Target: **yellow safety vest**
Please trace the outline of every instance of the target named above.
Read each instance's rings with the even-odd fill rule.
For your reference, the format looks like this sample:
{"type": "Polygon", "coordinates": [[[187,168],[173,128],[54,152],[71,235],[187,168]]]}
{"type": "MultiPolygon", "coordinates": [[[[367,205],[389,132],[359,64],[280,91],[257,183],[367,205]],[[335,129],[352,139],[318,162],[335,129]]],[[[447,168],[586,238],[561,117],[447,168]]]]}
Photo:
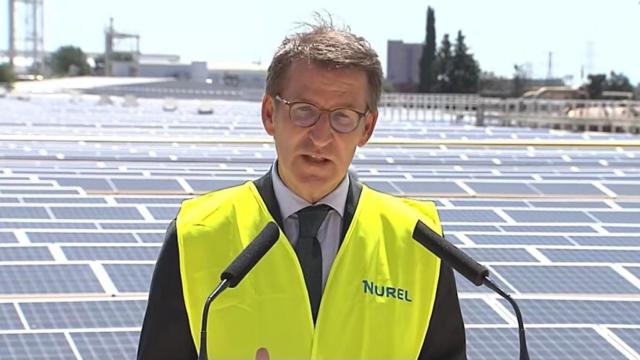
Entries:
{"type": "MultiPolygon", "coordinates": [[[[434,203],[398,198],[374,191],[364,186],[352,221],[331,268],[322,297],[317,322],[314,326],[302,271],[293,248],[283,232],[274,246],[236,288],[229,289],[214,301],[209,312],[208,327],[208,353],[211,359],[253,359],[258,348],[266,348],[272,359],[417,359],[426,334],[435,298],[441,261],[412,239],[412,233],[418,218],[440,234],[441,228],[434,203]]],[[[272,218],[252,181],[242,185],[214,192],[184,202],[177,218],[179,257],[184,299],[194,343],[199,350],[202,311],[205,300],[219,281],[220,274],[272,218]]]]}

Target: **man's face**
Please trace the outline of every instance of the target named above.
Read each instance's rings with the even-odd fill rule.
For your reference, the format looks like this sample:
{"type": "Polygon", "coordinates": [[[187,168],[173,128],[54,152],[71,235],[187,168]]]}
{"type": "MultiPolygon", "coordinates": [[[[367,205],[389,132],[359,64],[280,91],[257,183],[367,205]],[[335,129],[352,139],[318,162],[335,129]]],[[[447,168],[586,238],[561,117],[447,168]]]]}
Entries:
{"type": "MultiPolygon", "coordinates": [[[[262,101],[262,118],[264,127],[267,133],[274,137],[278,158],[278,168],[279,176],[290,189],[309,202],[314,203],[336,188],[346,174],[355,152],[356,147],[365,145],[372,133],[375,126],[378,114],[369,112],[361,120],[356,129],[348,133],[339,133],[331,127],[328,112],[323,112],[318,121],[310,127],[299,127],[292,122],[289,116],[289,106],[267,95],[262,101]]],[[[283,89],[279,96],[292,102],[304,102],[312,104],[321,109],[349,108],[364,113],[367,108],[368,82],[364,71],[351,69],[326,69],[298,59],[291,66],[285,78],[283,89]]]]}

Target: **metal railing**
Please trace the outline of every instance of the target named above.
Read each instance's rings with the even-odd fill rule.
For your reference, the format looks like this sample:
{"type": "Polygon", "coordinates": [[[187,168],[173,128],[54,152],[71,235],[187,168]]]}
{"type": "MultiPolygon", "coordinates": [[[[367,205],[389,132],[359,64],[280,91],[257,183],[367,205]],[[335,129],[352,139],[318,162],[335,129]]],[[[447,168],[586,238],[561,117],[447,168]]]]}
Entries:
{"type": "Polygon", "coordinates": [[[476,95],[450,94],[415,94],[387,93],[382,96],[380,104],[380,116],[393,121],[421,120],[446,121],[468,123],[480,126],[487,125],[537,127],[581,131],[599,131],[640,133],[640,101],[622,100],[616,101],[612,100],[538,99],[510,98],[506,99],[482,98],[476,95]]]}

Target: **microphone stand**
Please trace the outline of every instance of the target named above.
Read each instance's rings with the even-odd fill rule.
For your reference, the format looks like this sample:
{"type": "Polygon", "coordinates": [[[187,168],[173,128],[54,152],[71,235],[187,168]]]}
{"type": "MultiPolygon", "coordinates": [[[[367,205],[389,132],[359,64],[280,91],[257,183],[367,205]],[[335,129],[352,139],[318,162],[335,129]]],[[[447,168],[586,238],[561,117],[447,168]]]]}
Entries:
{"type": "Polygon", "coordinates": [[[208,360],[206,334],[208,315],[210,306],[213,300],[225,290],[229,287],[230,283],[228,279],[223,279],[217,286],[209,296],[206,301],[203,310],[202,321],[201,325],[200,348],[198,360],[208,360]]]}
{"type": "Polygon", "coordinates": [[[492,282],[489,278],[485,277],[482,283],[500,295],[504,298],[511,304],[514,309],[516,316],[518,324],[518,329],[520,348],[520,360],[529,360],[529,356],[527,347],[526,342],[525,330],[522,316],[519,308],[516,302],[512,298],[511,296],[499,288],[496,284],[492,282]]]}

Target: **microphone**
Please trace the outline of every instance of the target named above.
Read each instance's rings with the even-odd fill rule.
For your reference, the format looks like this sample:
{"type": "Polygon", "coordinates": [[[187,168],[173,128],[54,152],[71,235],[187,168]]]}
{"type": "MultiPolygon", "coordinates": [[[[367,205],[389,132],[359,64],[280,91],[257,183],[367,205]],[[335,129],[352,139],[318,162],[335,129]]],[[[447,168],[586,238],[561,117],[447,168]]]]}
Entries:
{"type": "Polygon", "coordinates": [[[237,286],[247,274],[270,249],[276,242],[279,237],[280,232],[278,226],[273,222],[269,222],[247,247],[233,260],[221,274],[221,281],[208,297],[204,306],[202,318],[200,346],[198,360],[208,360],[207,351],[206,337],[207,319],[210,305],[214,299],[228,287],[233,288],[237,286]]]}
{"type": "Polygon", "coordinates": [[[528,350],[526,344],[525,329],[520,311],[515,301],[488,278],[489,274],[489,270],[462,251],[454,245],[446,240],[418,219],[413,232],[412,238],[443,261],[465,277],[470,281],[477,286],[485,285],[503,297],[511,304],[515,311],[518,323],[520,347],[520,360],[529,360],[528,350]]]}

